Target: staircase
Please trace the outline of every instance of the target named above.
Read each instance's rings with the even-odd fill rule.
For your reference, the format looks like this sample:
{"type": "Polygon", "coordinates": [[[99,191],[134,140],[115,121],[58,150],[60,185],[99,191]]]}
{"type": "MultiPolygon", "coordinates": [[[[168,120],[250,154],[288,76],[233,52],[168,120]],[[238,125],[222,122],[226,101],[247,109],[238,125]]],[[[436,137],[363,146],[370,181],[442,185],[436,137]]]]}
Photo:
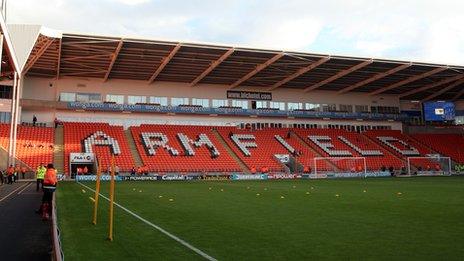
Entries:
{"type": "Polygon", "coordinates": [[[132,157],[134,160],[135,166],[140,166],[144,165],[140,156],[137,149],[134,139],[130,130],[128,129],[124,131],[124,134],[128,143],[129,147],[132,157]]]}
{"type": "Polygon", "coordinates": [[[405,166],[407,165],[407,161],[406,159],[399,156],[395,153],[389,147],[385,146],[377,141],[377,140],[372,137],[371,137],[368,135],[361,133],[362,137],[363,136],[372,142],[382,147],[389,155],[394,157],[400,160],[405,166]]]}
{"type": "Polygon", "coordinates": [[[59,174],[65,173],[64,172],[64,129],[62,125],[60,125],[55,129],[54,146],[54,163],[53,161],[54,166],[59,174]]]}
{"type": "MultiPolygon", "coordinates": [[[[312,151],[314,154],[320,156],[318,157],[323,157],[320,153],[310,146],[305,140],[295,133],[296,132],[291,131],[291,136],[292,136],[297,139],[300,143],[301,144],[305,147],[312,151]]],[[[339,168],[332,162],[328,160],[324,160],[333,167],[334,167],[335,170],[339,170],[339,168]]],[[[314,168],[316,167],[315,165],[314,168]]]]}
{"type": "Polygon", "coordinates": [[[217,130],[213,129],[212,131],[218,141],[220,142],[222,146],[236,162],[241,168],[243,172],[247,174],[252,174],[246,165],[236,154],[229,146],[228,144],[224,139],[219,133],[217,130]]]}

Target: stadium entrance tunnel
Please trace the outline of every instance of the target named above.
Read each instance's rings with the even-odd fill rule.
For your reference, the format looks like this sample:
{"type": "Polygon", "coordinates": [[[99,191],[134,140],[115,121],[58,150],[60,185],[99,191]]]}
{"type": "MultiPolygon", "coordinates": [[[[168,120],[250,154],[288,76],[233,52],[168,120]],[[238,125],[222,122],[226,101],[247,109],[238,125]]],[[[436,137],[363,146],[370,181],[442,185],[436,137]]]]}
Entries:
{"type": "Polygon", "coordinates": [[[69,170],[70,168],[71,177],[74,178],[76,174],[81,175],[92,174],[96,174],[97,168],[96,160],[95,159],[95,155],[92,153],[70,153],[69,160],[69,170]]]}
{"type": "Polygon", "coordinates": [[[82,174],[87,175],[85,174],[92,175],[90,174],[95,175],[96,173],[96,168],[94,168],[94,164],[71,164],[70,168],[72,176],[74,177],[77,174],[81,175],[82,174]],[[87,171],[84,171],[85,170],[87,171]]]}

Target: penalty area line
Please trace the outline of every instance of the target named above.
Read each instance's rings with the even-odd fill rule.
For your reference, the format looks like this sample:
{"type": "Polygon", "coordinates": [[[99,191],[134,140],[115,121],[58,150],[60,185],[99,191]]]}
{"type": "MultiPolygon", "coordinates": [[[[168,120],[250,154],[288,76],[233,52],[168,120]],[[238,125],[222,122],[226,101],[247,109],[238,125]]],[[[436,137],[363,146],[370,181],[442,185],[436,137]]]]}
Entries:
{"type": "MultiPolygon", "coordinates": [[[[207,254],[201,250],[195,247],[189,243],[182,239],[172,234],[166,230],[155,224],[147,220],[130,210],[116,202],[114,202],[114,206],[115,205],[126,212],[148,225],[154,228],[172,239],[201,256],[206,259],[212,261],[218,261],[215,258],[207,254]]],[[[80,182],[76,182],[86,188],[94,192],[95,192],[95,190],[80,182]]],[[[98,194],[105,199],[105,200],[110,201],[110,199],[100,193],[98,194]]]]}

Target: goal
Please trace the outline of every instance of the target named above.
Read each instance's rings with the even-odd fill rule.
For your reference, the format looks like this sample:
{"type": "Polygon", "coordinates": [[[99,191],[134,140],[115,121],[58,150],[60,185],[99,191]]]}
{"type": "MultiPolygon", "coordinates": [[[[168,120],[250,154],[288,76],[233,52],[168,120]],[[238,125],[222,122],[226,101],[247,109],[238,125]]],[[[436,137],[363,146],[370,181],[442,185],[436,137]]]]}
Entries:
{"type": "Polygon", "coordinates": [[[347,177],[365,177],[367,172],[366,157],[314,157],[314,173],[316,176],[322,176],[347,177]]]}
{"type": "Polygon", "coordinates": [[[451,167],[451,157],[431,156],[427,156],[425,157],[407,157],[407,167],[408,175],[428,176],[445,175],[451,175],[452,168],[451,167]]]}

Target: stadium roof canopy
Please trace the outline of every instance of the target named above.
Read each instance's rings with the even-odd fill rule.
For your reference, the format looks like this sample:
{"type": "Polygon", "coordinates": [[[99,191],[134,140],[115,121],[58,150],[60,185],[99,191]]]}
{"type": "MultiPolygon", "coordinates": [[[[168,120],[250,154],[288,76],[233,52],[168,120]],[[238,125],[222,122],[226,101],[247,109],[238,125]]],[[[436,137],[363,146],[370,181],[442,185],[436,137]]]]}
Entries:
{"type": "Polygon", "coordinates": [[[106,81],[110,79],[125,79],[145,81],[150,84],[156,81],[188,82],[193,87],[198,84],[217,84],[228,85],[232,89],[244,87],[259,91],[270,91],[281,88],[298,89],[305,93],[317,90],[330,90],[338,93],[355,92],[363,92],[369,95],[384,94],[394,94],[405,100],[451,100],[464,99],[464,66],[453,66],[413,62],[327,55],[297,52],[247,48],[219,45],[177,42],[64,33],[58,37],[39,34],[23,68],[23,73],[29,76],[57,78],[64,77],[93,77],[106,81]]]}
{"type": "Polygon", "coordinates": [[[10,80],[13,78],[14,73],[20,71],[18,63],[16,59],[16,56],[14,52],[13,47],[8,30],[3,18],[3,14],[0,13],[0,34],[3,35],[3,40],[1,43],[1,56],[0,73],[1,73],[0,77],[0,81],[5,79],[10,80]]]}

